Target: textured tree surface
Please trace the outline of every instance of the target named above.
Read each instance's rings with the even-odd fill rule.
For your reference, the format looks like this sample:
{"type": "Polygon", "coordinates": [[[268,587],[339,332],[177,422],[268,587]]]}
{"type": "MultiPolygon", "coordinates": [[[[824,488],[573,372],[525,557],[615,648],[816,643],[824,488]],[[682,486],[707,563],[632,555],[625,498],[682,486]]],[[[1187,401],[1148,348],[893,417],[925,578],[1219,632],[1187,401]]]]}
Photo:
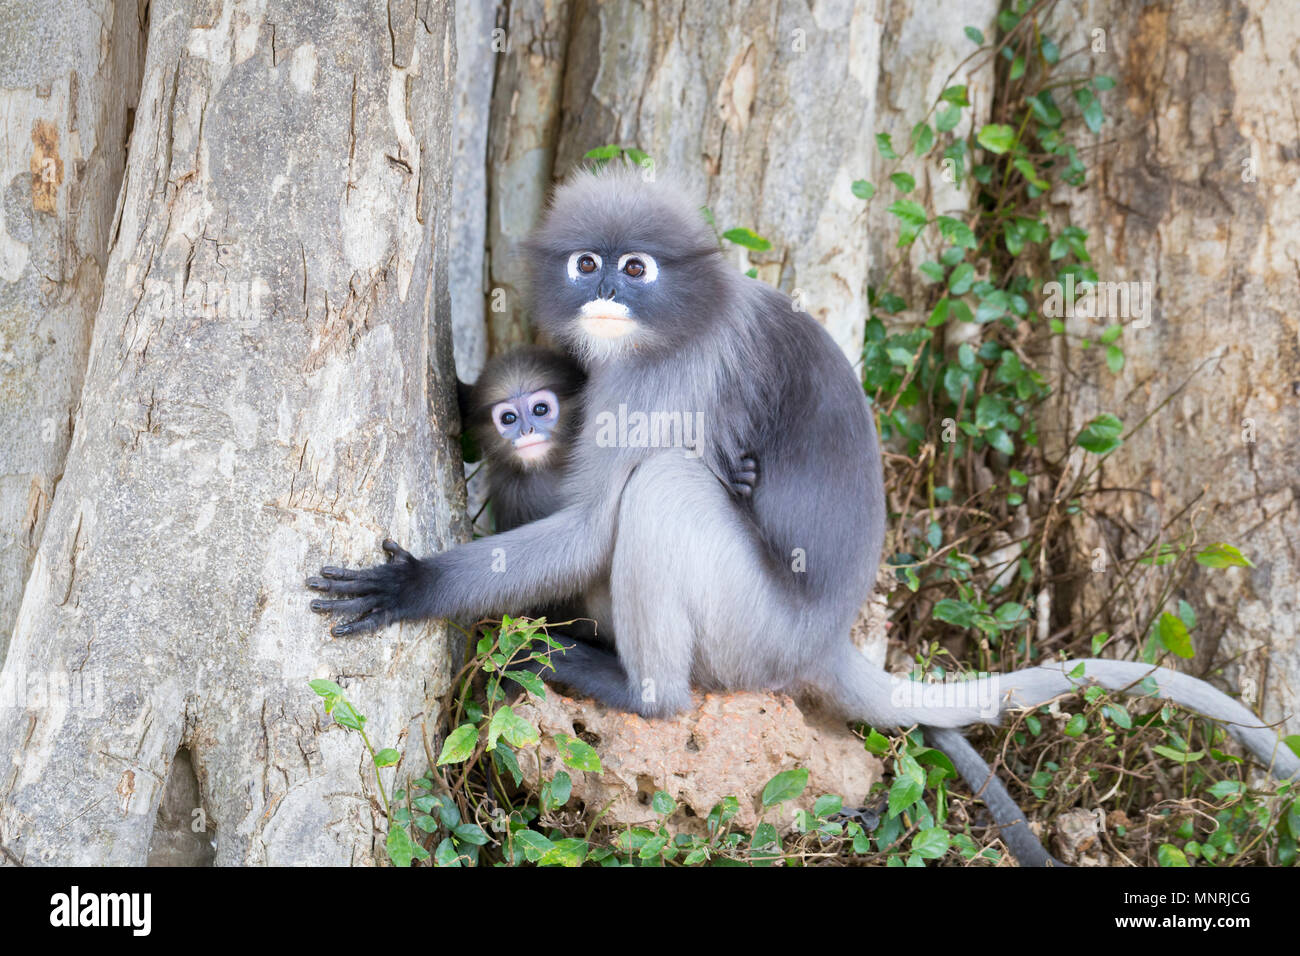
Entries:
{"type": "Polygon", "coordinates": [[[68,5],[64,0],[37,0],[0,6],[4,27],[0,40],[0,636],[0,658],[3,662],[25,583],[63,467],[102,287],[115,205],[123,173],[130,111],[134,109],[143,57],[142,28],[134,4],[97,0],[68,5]]]}
{"type": "Polygon", "coordinates": [[[611,144],[640,148],[709,204],[720,231],[747,227],[772,242],[766,252],[735,248],[736,261],[757,266],[759,277],[787,291],[829,331],[853,361],[859,360],[867,294],[868,234],[862,201],[852,195],[851,182],[868,175],[873,147],[868,131],[873,117],[880,32],[872,4],[846,2],[809,5],[796,2],[740,4],[678,0],[650,5],[608,0],[531,0],[510,5],[509,48],[498,64],[489,147],[489,210],[490,290],[498,290],[503,311],[489,314],[493,352],[529,337],[518,291],[517,242],[537,218],[553,180],[570,172],[593,147],[611,144]]]}
{"type": "Polygon", "coordinates": [[[10,695],[0,733],[0,844],[22,863],[143,864],[166,782],[180,748],[188,750],[202,803],[188,817],[209,839],[216,863],[367,863],[381,855],[384,829],[368,757],[357,737],[326,718],[307,680],[327,676],[343,684],[377,746],[398,747],[412,770],[424,759],[423,727],[434,729],[447,677],[444,633],[435,625],[402,626],[359,640],[331,640],[324,622],[309,612],[304,576],[324,563],[374,563],[387,533],[420,553],[448,547],[464,532],[458,453],[441,432],[454,418],[450,381],[430,373],[451,366],[445,250],[454,36],[442,4],[391,10],[381,3],[328,5],[290,0],[253,8],[163,1],[151,5],[147,58],[122,195],[72,443],[22,603],[4,676],[10,695]],[[42,700],[53,675],[70,676],[73,690],[42,700]]]}
{"type": "MultiPolygon", "coordinates": [[[[1117,78],[1114,103],[1090,161],[1088,191],[1063,191],[1060,199],[1074,203],[1070,217],[1090,232],[1089,245],[1100,280],[1150,283],[1152,302],[1147,328],[1127,327],[1121,340],[1128,360],[1118,377],[1107,372],[1102,349],[1086,352],[1054,417],[1058,436],[1069,438],[1098,411],[1116,413],[1130,428],[1154,411],[1150,423],[1104,464],[1101,481],[1108,487],[1138,489],[1115,497],[1102,521],[1082,528],[1085,549],[1103,549],[1109,567],[1117,556],[1133,557],[1164,523],[1191,505],[1201,544],[1222,540],[1240,546],[1256,567],[1194,570],[1185,594],[1201,614],[1192,636],[1200,659],[1223,640],[1222,659],[1236,658],[1239,690],[1273,722],[1300,712],[1300,553],[1296,540],[1300,454],[1300,321],[1292,304],[1300,297],[1300,256],[1296,253],[1300,205],[1300,163],[1294,107],[1300,7],[1284,2],[1137,5],[1115,1],[1070,4],[1070,43],[1087,48],[1093,70],[1117,78]],[[1187,387],[1156,411],[1185,381],[1187,387]]],[[[1067,318],[1069,333],[1095,336],[1114,319],[1067,318]]],[[[1102,572],[1086,592],[1094,607],[1115,580],[1102,572]]],[[[1124,601],[1109,612],[1131,620],[1135,610],[1124,601]]]]}

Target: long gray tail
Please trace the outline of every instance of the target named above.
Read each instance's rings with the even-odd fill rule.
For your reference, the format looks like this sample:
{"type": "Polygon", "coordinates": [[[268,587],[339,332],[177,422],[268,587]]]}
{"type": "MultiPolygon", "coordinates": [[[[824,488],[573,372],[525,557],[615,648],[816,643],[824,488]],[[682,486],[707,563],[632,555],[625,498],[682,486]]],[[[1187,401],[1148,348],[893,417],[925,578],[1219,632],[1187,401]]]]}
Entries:
{"type": "Polygon", "coordinates": [[[999,828],[1000,836],[1021,866],[1066,866],[1050,854],[1030,829],[1025,817],[1003,783],[992,771],[988,764],[960,731],[947,728],[923,727],[928,743],[948,756],[962,777],[975,794],[983,799],[999,828]]]}
{"type": "Polygon", "coordinates": [[[1203,681],[1179,672],[1145,663],[1095,659],[1058,662],[973,680],[934,684],[895,678],[870,663],[850,644],[819,682],[832,703],[852,718],[880,727],[906,727],[916,724],[953,729],[978,723],[997,723],[1008,710],[1037,706],[1076,688],[1096,683],[1108,689],[1134,694],[1145,694],[1144,680],[1153,679],[1156,695],[1221,723],[1280,780],[1300,776],[1300,760],[1280,738],[1274,729],[1266,726],[1247,707],[1203,681]]]}

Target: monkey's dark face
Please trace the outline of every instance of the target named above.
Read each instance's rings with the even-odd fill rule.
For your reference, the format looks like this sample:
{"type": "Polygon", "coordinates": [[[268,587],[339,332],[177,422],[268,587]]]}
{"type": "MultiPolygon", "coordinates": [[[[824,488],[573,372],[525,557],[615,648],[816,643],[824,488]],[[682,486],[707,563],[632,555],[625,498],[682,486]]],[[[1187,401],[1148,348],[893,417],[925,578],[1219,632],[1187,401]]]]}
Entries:
{"type": "Polygon", "coordinates": [[[544,464],[551,454],[560,414],[560,401],[553,391],[544,388],[513,395],[495,404],[491,410],[491,420],[502,440],[509,443],[518,462],[526,468],[544,464]]]}
{"type": "Polygon", "coordinates": [[[646,182],[634,171],[607,170],[581,174],[557,191],[553,207],[529,243],[534,322],[588,364],[617,359],[638,351],[642,354],[674,349],[710,322],[712,308],[723,294],[723,264],[716,239],[697,208],[669,185],[646,182]]]}

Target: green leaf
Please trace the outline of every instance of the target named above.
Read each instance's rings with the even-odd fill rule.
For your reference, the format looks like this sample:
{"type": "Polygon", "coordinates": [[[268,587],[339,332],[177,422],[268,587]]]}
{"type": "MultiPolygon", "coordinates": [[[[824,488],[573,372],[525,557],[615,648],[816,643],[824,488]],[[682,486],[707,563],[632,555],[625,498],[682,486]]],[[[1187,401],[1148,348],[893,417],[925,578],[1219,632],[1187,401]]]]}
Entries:
{"type": "Polygon", "coordinates": [[[909,193],[915,189],[915,181],[912,176],[904,172],[898,172],[891,175],[890,179],[899,190],[904,193],[909,193]]]}
{"type": "Polygon", "coordinates": [[[926,323],[926,328],[931,328],[944,324],[948,319],[950,308],[950,301],[947,297],[943,297],[936,305],[932,311],[926,323]]]}
{"type": "Polygon", "coordinates": [[[964,28],[965,35],[973,42],[978,45],[984,44],[984,34],[975,27],[968,26],[964,28]]]}
{"type": "Polygon", "coordinates": [[[806,787],[808,778],[808,770],[803,768],[794,769],[780,772],[768,782],[763,791],[761,800],[764,808],[798,797],[806,787]]]}
{"type": "Polygon", "coordinates": [[[652,808],[656,814],[664,815],[671,814],[676,808],[676,803],[670,795],[666,791],[658,790],[654,795],[651,802],[652,808]]]}
{"type": "Polygon", "coordinates": [[[332,681],[324,679],[315,679],[309,682],[309,686],[320,696],[324,697],[333,696],[343,697],[344,692],[340,686],[332,681]]]}
{"type": "Polygon", "coordinates": [[[1234,546],[1221,542],[1217,542],[1209,545],[1195,556],[1197,563],[1209,568],[1222,568],[1231,566],[1254,567],[1253,563],[1248,559],[1234,546]]]}
{"type": "Polygon", "coordinates": [[[896,763],[896,776],[891,786],[888,801],[890,816],[897,816],[920,799],[923,792],[926,776],[923,769],[914,758],[904,752],[896,763]]]}
{"type": "Polygon", "coordinates": [[[941,265],[932,261],[923,262],[919,267],[919,271],[931,281],[936,282],[944,280],[945,270],[941,265]]]}
{"type": "Polygon", "coordinates": [[[975,608],[965,602],[954,599],[944,598],[935,603],[932,613],[932,617],[959,627],[966,628],[973,626],[977,612],[975,608]]]}
{"type": "Polygon", "coordinates": [[[918,157],[924,156],[932,148],[934,140],[934,132],[926,122],[920,122],[912,130],[911,139],[914,146],[914,155],[918,157]]]}
{"type": "Polygon", "coordinates": [[[1046,63],[1053,65],[1057,63],[1060,57],[1059,47],[1053,40],[1044,37],[1041,42],[1040,47],[1043,58],[1046,63]]]}
{"type": "Polygon", "coordinates": [[[502,676],[519,684],[532,694],[544,699],[546,695],[545,685],[537,674],[527,671],[509,670],[504,672],[502,676]]]}
{"type": "Polygon", "coordinates": [[[1104,117],[1100,104],[1090,89],[1086,87],[1081,87],[1074,92],[1074,96],[1081,109],[1085,123],[1092,133],[1100,133],[1104,117]]]}
{"type": "Polygon", "coordinates": [[[386,847],[389,858],[396,867],[410,867],[415,848],[406,829],[400,826],[391,826],[388,832],[386,842],[386,847]]]}
{"type": "Polygon", "coordinates": [[[1102,709],[1103,713],[1116,724],[1124,729],[1131,729],[1132,725],[1132,719],[1124,705],[1116,703],[1106,704],[1102,709]]]}
{"type": "Polygon", "coordinates": [[[472,724],[462,724],[449,735],[445,741],[437,763],[440,766],[446,764],[463,762],[471,756],[477,745],[479,737],[479,729],[472,724]]]}
{"type": "Polygon", "coordinates": [[[950,846],[950,837],[946,830],[941,827],[936,827],[919,831],[911,842],[911,851],[924,859],[939,859],[944,856],[950,846]]]}
{"type": "Polygon", "coordinates": [[[1123,422],[1113,414],[1103,413],[1090,421],[1084,428],[1076,439],[1076,444],[1088,451],[1098,454],[1107,454],[1122,445],[1121,435],[1123,430],[1123,422]]]}
{"type": "Polygon", "coordinates": [[[1203,751],[1185,752],[1179,751],[1167,746],[1161,745],[1156,745],[1152,748],[1155,752],[1177,763],[1184,764],[1194,763],[1202,759],[1205,755],[1203,751]]]}
{"type": "Polygon", "coordinates": [[[1125,353],[1119,346],[1113,345],[1107,346],[1106,357],[1106,362],[1108,367],[1113,374],[1117,374],[1123,369],[1125,362],[1125,353]]]}
{"type": "Polygon", "coordinates": [[[509,705],[504,705],[494,714],[488,727],[488,750],[494,749],[498,739],[502,738],[513,747],[524,747],[537,743],[539,739],[539,732],[531,723],[517,716],[509,705]]]}
{"type": "Polygon", "coordinates": [[[954,85],[946,88],[940,95],[940,100],[954,105],[960,107],[967,107],[971,105],[968,98],[966,85],[954,85]]]}
{"type": "Polygon", "coordinates": [[[1111,77],[1107,75],[1098,75],[1093,78],[1092,83],[1093,87],[1098,91],[1105,91],[1111,89],[1116,85],[1116,81],[1111,77]]]}
{"type": "Polygon", "coordinates": [[[950,131],[960,124],[962,110],[959,106],[948,105],[937,111],[935,122],[936,130],[941,133],[950,131]]]}
{"type": "Polygon", "coordinates": [[[910,200],[899,200],[889,206],[886,210],[900,219],[901,225],[900,234],[897,247],[905,247],[914,242],[927,221],[925,211],[917,204],[910,200]]]}
{"type": "Polygon", "coordinates": [[[560,757],[563,763],[570,768],[586,772],[600,773],[603,768],[597,752],[589,745],[580,739],[557,733],[553,737],[560,757]]]}
{"type": "Polygon", "coordinates": [[[889,750],[889,743],[888,739],[873,728],[864,740],[864,748],[870,753],[877,755],[885,753],[889,750]]]}
{"type": "Polygon", "coordinates": [[[1194,657],[1194,651],[1186,624],[1176,616],[1168,612],[1164,612],[1159,619],[1156,630],[1156,636],[1164,647],[1181,658],[1188,659],[1194,657]]]}
{"type": "Polygon", "coordinates": [[[616,144],[608,144],[593,149],[584,154],[584,158],[603,160],[608,160],[618,157],[622,151],[621,147],[616,144]]]}
{"type": "Polygon", "coordinates": [[[741,246],[756,251],[766,251],[771,249],[771,242],[765,238],[760,236],[748,228],[739,227],[728,230],[722,234],[722,238],[741,246]]]}
{"type": "Polygon", "coordinates": [[[1157,856],[1158,864],[1162,867],[1186,867],[1190,865],[1184,852],[1172,844],[1164,843],[1158,849],[1157,856]]]}
{"type": "Polygon", "coordinates": [[[858,198],[865,200],[870,200],[875,194],[876,190],[873,184],[865,180],[855,180],[851,186],[852,194],[858,198]]]}
{"type": "Polygon", "coordinates": [[[550,783],[550,797],[554,807],[562,807],[568,802],[572,791],[572,780],[566,772],[560,770],[550,783]]]}
{"type": "Polygon", "coordinates": [[[374,757],[374,762],[377,767],[387,767],[396,765],[400,761],[401,757],[399,752],[392,748],[385,748],[376,753],[374,757]]]}
{"type": "Polygon", "coordinates": [[[891,160],[900,158],[892,146],[890,134],[878,133],[875,138],[879,151],[884,159],[891,160]]]}
{"type": "Polygon", "coordinates": [[[814,815],[820,818],[828,817],[837,813],[842,809],[843,803],[842,798],[837,795],[823,795],[816,800],[814,804],[813,811],[814,815]]]}
{"type": "Polygon", "coordinates": [[[969,291],[974,281],[974,266],[968,262],[963,262],[954,269],[949,277],[948,283],[949,291],[954,295],[962,295],[969,291]]]}
{"type": "Polygon", "coordinates": [[[573,838],[565,838],[554,842],[550,849],[543,853],[538,861],[539,865],[547,866],[556,865],[568,867],[576,867],[581,866],[587,856],[588,846],[584,840],[573,838]]]}
{"type": "Polygon", "coordinates": [[[486,845],[489,841],[488,835],[479,826],[466,823],[458,826],[452,831],[456,838],[461,842],[476,846],[486,845]]]}
{"type": "Polygon", "coordinates": [[[1088,723],[1086,716],[1082,714],[1075,714],[1070,717],[1063,731],[1067,736],[1074,737],[1078,737],[1087,729],[1088,723]]]}
{"type": "Polygon", "coordinates": [[[365,718],[355,711],[350,702],[345,699],[330,696],[326,702],[333,705],[326,708],[336,723],[354,730],[359,730],[365,724],[365,718]]]}
{"type": "Polygon", "coordinates": [[[1015,131],[1011,126],[1002,124],[988,124],[981,129],[977,137],[977,141],[980,145],[994,153],[999,154],[1005,153],[1014,145],[1016,137],[1015,131]]]}

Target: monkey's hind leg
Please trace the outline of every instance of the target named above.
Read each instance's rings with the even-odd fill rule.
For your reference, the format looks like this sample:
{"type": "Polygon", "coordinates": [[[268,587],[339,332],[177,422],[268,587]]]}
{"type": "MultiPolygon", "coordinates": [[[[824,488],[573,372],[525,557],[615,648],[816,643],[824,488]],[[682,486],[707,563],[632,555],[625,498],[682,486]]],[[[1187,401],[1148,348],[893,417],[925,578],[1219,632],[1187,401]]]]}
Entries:
{"type": "Polygon", "coordinates": [[[551,634],[553,639],[566,647],[563,651],[553,650],[550,655],[551,670],[547,670],[540,664],[533,662],[523,668],[539,674],[545,681],[563,684],[583,696],[587,696],[617,709],[632,712],[640,711],[639,695],[634,693],[626,672],[615,653],[604,647],[577,640],[563,634],[551,634]]]}

